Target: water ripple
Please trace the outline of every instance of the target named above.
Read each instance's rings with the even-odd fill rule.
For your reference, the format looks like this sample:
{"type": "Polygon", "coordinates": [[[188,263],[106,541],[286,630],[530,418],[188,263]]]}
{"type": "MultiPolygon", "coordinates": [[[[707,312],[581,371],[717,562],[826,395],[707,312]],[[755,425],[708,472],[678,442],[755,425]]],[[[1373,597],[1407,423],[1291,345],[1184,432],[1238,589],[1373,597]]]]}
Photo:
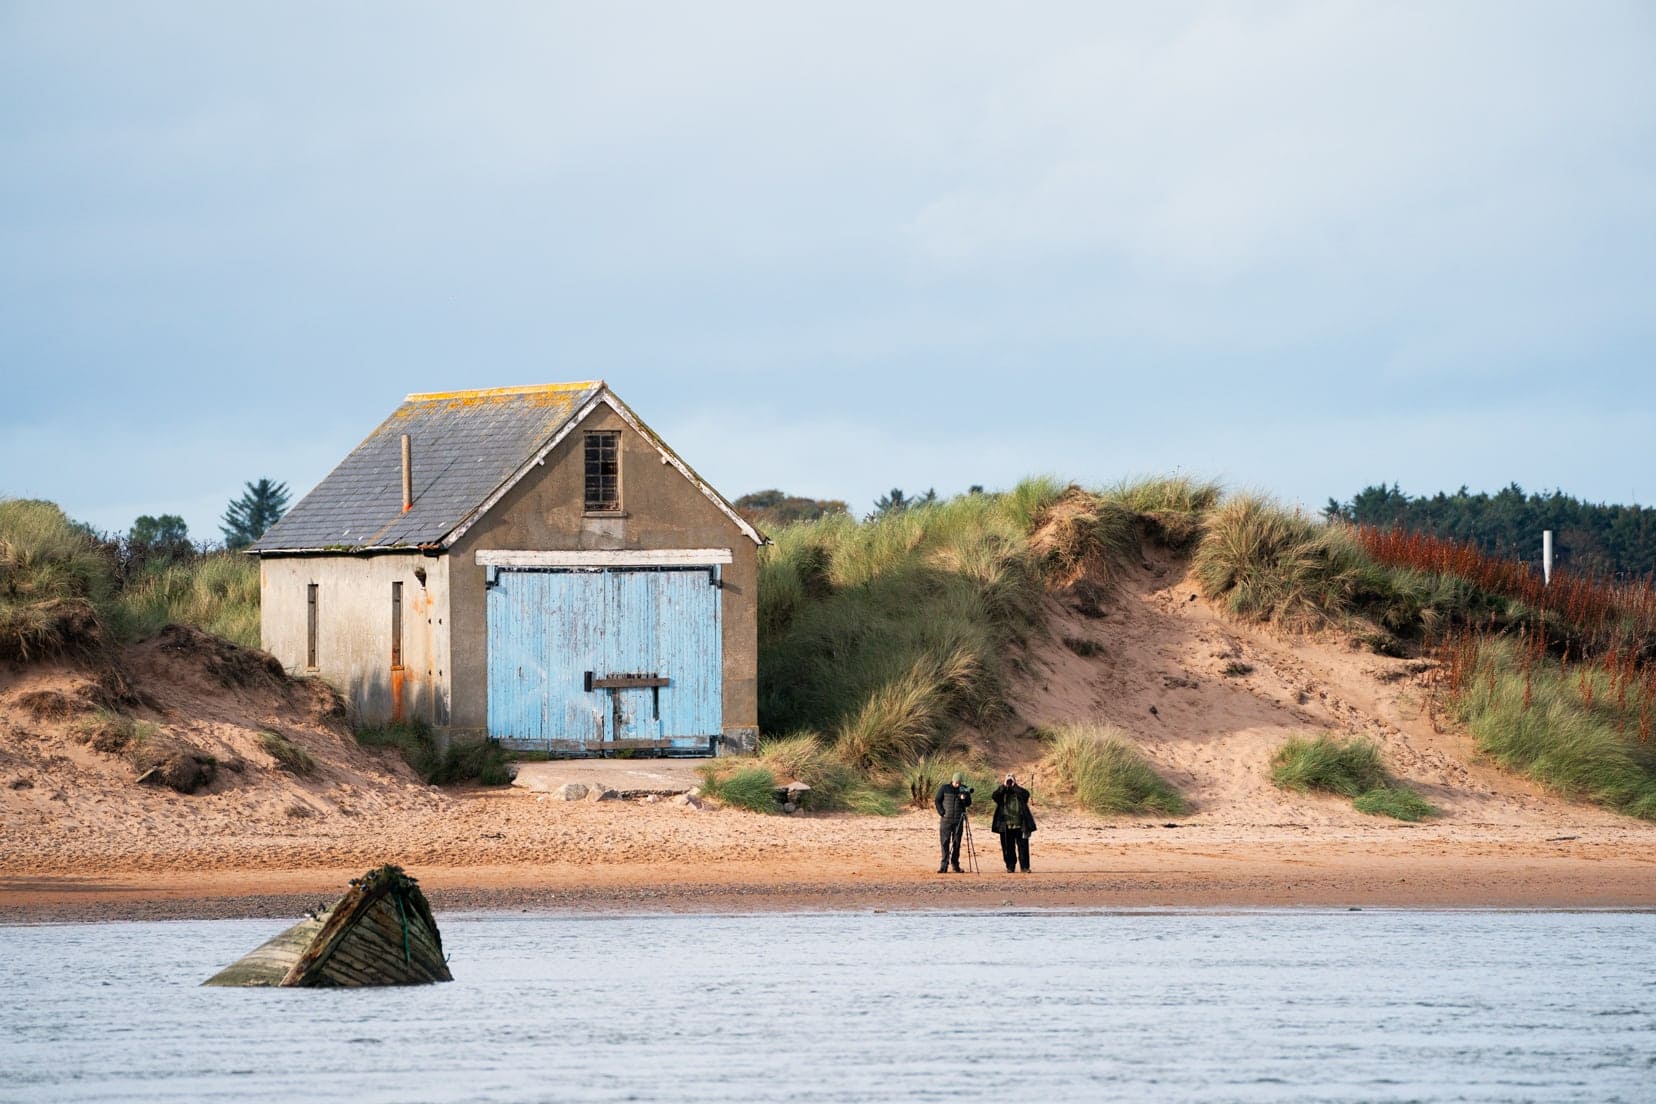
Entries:
{"type": "Polygon", "coordinates": [[[200,989],[199,980],[280,929],[280,923],[225,921],[0,928],[0,975],[9,979],[0,1011],[0,1098],[32,1101],[289,1100],[302,1097],[442,1101],[799,1101],[1118,1099],[1233,1101],[1597,1101],[1646,1099],[1653,1064],[1646,960],[1656,916],[1637,913],[1303,911],[1223,913],[924,913],[578,917],[472,914],[442,919],[458,981],[426,989],[318,992],[200,989]]]}

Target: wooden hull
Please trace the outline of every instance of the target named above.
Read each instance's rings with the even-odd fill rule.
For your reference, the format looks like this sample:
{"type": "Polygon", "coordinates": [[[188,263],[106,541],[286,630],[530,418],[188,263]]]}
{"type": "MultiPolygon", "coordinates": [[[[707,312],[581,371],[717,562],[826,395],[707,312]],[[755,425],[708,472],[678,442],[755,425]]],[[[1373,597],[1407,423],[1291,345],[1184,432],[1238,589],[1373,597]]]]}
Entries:
{"type": "Polygon", "coordinates": [[[453,980],[443,954],[440,935],[426,899],[414,879],[395,866],[386,865],[352,881],[352,889],[328,909],[306,918],[209,978],[204,984],[214,986],[355,987],[420,984],[453,980]]]}

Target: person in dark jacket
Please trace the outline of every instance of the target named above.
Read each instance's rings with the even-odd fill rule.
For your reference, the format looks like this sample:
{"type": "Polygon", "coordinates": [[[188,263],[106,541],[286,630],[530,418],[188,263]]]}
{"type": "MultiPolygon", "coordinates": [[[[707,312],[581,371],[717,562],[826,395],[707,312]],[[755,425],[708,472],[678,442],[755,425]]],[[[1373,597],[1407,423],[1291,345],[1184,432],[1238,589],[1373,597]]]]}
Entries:
{"type": "Polygon", "coordinates": [[[992,792],[995,808],[991,828],[1000,835],[1003,858],[1007,872],[1011,873],[1017,868],[1026,873],[1030,871],[1029,837],[1037,828],[1030,804],[1030,792],[1018,784],[1014,774],[1008,773],[1003,783],[992,792]]]}
{"type": "Polygon", "coordinates": [[[963,775],[957,771],[950,781],[940,785],[933,803],[940,818],[939,834],[942,853],[938,872],[963,873],[960,863],[960,852],[968,809],[972,799],[972,789],[963,784],[963,775]]]}

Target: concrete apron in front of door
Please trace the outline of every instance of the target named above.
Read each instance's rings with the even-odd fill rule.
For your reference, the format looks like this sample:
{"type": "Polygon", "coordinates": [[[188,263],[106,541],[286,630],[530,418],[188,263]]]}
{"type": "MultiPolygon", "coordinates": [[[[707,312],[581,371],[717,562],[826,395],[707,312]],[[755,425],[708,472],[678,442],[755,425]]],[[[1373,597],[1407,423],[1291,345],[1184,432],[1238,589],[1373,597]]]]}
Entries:
{"type": "Polygon", "coordinates": [[[650,759],[619,760],[575,759],[516,763],[517,775],[512,785],[534,792],[552,793],[567,782],[581,783],[593,790],[607,789],[617,791],[617,797],[638,797],[650,794],[669,796],[685,793],[702,784],[696,770],[706,759],[650,759]]]}

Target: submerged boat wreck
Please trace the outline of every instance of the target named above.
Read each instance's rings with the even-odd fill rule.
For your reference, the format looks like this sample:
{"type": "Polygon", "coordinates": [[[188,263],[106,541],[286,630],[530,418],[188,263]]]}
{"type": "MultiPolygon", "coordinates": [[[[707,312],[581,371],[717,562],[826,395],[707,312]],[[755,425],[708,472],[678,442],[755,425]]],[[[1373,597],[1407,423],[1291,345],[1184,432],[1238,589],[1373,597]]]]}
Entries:
{"type": "Polygon", "coordinates": [[[396,865],[384,865],[351,882],[351,889],[331,906],[304,919],[203,982],[209,986],[282,987],[356,987],[421,984],[453,980],[443,955],[440,935],[428,903],[415,880],[396,865]]]}

